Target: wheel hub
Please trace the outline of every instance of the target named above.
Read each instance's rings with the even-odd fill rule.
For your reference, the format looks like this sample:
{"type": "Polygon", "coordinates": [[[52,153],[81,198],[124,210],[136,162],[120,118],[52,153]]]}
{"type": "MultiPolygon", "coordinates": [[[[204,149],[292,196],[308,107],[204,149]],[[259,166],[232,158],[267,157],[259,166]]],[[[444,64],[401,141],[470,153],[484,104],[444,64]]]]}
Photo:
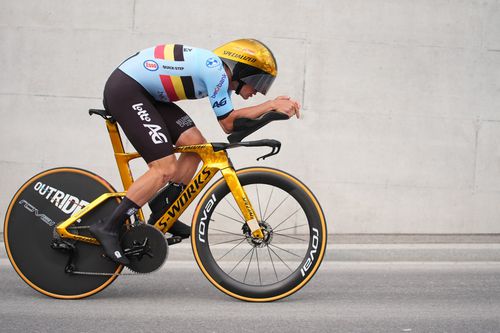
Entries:
{"type": "Polygon", "coordinates": [[[271,226],[266,222],[265,221],[261,221],[260,223],[259,221],[259,226],[260,226],[264,235],[263,239],[256,237],[252,236],[251,230],[250,229],[246,223],[243,225],[242,230],[247,241],[251,246],[256,247],[263,248],[261,247],[267,246],[271,243],[273,236],[273,230],[271,226]]]}

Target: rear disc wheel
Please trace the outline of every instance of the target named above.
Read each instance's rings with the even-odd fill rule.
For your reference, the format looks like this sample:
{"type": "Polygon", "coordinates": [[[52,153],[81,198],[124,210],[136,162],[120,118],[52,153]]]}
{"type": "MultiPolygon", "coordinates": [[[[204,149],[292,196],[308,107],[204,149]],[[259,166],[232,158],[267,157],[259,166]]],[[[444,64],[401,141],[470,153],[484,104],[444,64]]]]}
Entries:
{"type": "MultiPolygon", "coordinates": [[[[48,296],[66,299],[75,299],[90,296],[102,290],[116,279],[118,273],[122,271],[122,266],[104,257],[102,248],[96,245],[68,240],[69,247],[74,246],[75,252],[73,262],[77,271],[106,273],[111,275],[79,275],[65,272],[69,257],[68,251],[52,248],[56,225],[65,220],[102,194],[116,191],[113,187],[102,178],[86,170],[68,167],[51,169],[40,173],[29,180],[17,191],[8,208],[4,225],[4,241],[9,260],[20,277],[34,289],[48,296]]],[[[108,200],[90,212],[68,229],[71,233],[90,236],[87,227],[101,219],[109,217],[119,203],[118,198],[108,200]]]]}

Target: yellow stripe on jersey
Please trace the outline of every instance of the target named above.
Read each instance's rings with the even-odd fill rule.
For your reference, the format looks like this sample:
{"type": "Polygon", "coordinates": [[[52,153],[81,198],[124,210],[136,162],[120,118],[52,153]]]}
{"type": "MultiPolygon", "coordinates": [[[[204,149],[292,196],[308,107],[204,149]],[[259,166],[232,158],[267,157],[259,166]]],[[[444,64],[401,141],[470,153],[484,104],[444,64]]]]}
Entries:
{"type": "Polygon", "coordinates": [[[174,44],[166,44],[164,50],[164,58],[165,60],[174,61],[174,44]]]}
{"type": "Polygon", "coordinates": [[[171,80],[174,87],[176,93],[179,99],[187,99],[181,77],[177,76],[171,76],[171,80]]]}

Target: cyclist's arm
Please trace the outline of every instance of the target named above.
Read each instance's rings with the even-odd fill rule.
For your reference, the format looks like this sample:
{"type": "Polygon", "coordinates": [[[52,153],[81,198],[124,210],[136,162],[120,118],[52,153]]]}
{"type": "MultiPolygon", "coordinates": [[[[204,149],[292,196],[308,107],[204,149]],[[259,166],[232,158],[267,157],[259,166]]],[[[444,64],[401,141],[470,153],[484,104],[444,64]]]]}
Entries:
{"type": "Polygon", "coordinates": [[[255,106],[247,107],[231,111],[228,116],[222,119],[219,119],[219,123],[225,133],[230,134],[233,130],[233,123],[235,119],[240,118],[247,118],[254,119],[259,117],[263,114],[270,111],[274,110],[274,105],[273,101],[268,101],[261,104],[255,106]]]}
{"type": "Polygon", "coordinates": [[[295,114],[298,119],[300,115],[300,103],[287,96],[280,96],[273,100],[271,100],[255,106],[242,108],[240,109],[231,111],[226,117],[219,119],[219,123],[225,132],[229,134],[233,131],[233,123],[236,118],[247,118],[254,119],[259,117],[263,114],[272,110],[284,113],[291,117],[295,114]]]}

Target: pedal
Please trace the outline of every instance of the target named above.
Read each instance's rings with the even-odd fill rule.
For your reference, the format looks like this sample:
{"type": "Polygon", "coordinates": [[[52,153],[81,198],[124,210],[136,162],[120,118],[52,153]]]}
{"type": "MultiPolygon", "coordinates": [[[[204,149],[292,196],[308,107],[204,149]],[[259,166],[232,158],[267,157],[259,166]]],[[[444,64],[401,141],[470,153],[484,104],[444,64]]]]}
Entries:
{"type": "Polygon", "coordinates": [[[182,237],[180,236],[174,236],[169,238],[168,237],[167,242],[169,246],[172,245],[177,244],[181,242],[182,242],[182,237]]]}

